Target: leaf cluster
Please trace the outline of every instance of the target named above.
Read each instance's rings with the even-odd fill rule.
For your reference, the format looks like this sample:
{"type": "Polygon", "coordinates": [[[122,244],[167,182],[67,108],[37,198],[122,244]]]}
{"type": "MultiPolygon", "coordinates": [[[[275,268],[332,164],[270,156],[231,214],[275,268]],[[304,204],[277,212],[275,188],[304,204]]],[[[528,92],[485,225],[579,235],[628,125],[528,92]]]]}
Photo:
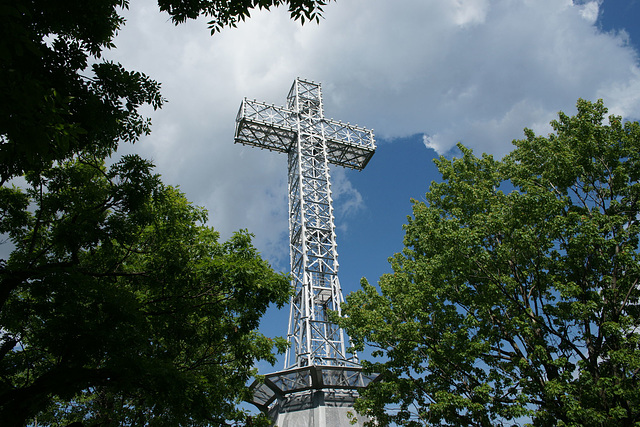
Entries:
{"type": "MultiPolygon", "coordinates": [[[[146,424],[153,425],[219,425],[231,420],[244,420],[258,426],[264,418],[248,419],[235,406],[248,392],[246,385],[255,360],[274,361],[273,349],[283,351],[286,344],[282,339],[270,340],[255,331],[268,304],[283,304],[290,294],[287,278],[274,272],[251,245],[251,236],[243,230],[222,244],[217,233],[205,225],[206,212],[191,205],[177,189],[163,185],[150,163],[132,155],[106,168],[104,160],[123,142],[135,142],[150,131],[150,121],[138,111],[143,104],[159,109],[165,101],[160,94],[160,84],[142,73],[102,59],[103,51],[116,47],[112,41],[124,22],[121,12],[128,7],[128,0],[0,0],[0,209],[0,231],[3,241],[14,248],[9,258],[0,260],[0,424],[9,426],[35,422],[46,425],[65,425],[79,421],[92,425],[146,424]],[[28,183],[26,191],[10,185],[17,177],[28,183]]],[[[252,9],[288,5],[293,20],[318,20],[327,1],[161,0],[158,7],[178,23],[203,15],[209,16],[212,33],[246,18],[252,9]]]]}
{"type": "MultiPolygon", "coordinates": [[[[52,162],[66,159],[85,150],[107,156],[112,153],[120,141],[133,142],[150,131],[150,121],[138,112],[138,107],[146,104],[158,109],[165,102],[160,93],[160,84],[140,72],[127,71],[121,65],[100,59],[103,51],[115,47],[113,39],[124,23],[121,13],[129,4],[129,0],[99,0],[70,2],[63,0],[0,0],[0,91],[3,95],[0,101],[0,185],[27,172],[46,169],[52,162]]],[[[159,0],[159,9],[168,13],[176,24],[204,15],[211,18],[208,24],[212,34],[227,26],[233,26],[249,17],[252,9],[268,9],[273,6],[287,5],[293,20],[318,21],[328,0],[159,0]]]]}
{"type": "Polygon", "coordinates": [[[3,220],[16,247],[0,272],[0,325],[0,419],[3,425],[22,425],[37,415],[39,424],[80,421],[102,424],[202,425],[242,417],[235,407],[237,399],[242,398],[256,358],[274,362],[274,342],[256,332],[259,320],[270,303],[285,304],[290,293],[287,277],[275,273],[258,255],[247,232],[238,232],[228,241],[220,244],[217,232],[203,225],[207,213],[191,205],[178,190],[163,185],[151,169],[152,165],[136,156],[127,156],[107,169],[100,159],[83,156],[29,177],[30,188],[25,194],[13,188],[14,209],[7,211],[3,220]],[[17,209],[30,203],[32,210],[17,209]]]}
{"type": "MultiPolygon", "coordinates": [[[[165,101],[160,94],[160,84],[142,73],[102,59],[103,50],[114,48],[113,39],[125,21],[120,13],[128,6],[128,0],[0,0],[0,212],[0,232],[4,242],[14,247],[9,258],[0,260],[0,424],[10,426],[36,420],[39,425],[65,425],[75,422],[97,425],[139,424],[172,425],[220,424],[246,418],[235,406],[248,392],[245,386],[255,359],[274,361],[273,349],[284,351],[284,339],[271,340],[255,332],[259,321],[269,303],[283,304],[290,294],[287,279],[273,271],[252,246],[250,235],[243,230],[222,244],[217,233],[205,225],[206,211],[192,206],[178,190],[163,185],[149,162],[130,155],[107,168],[104,161],[123,142],[135,142],[150,131],[150,121],[138,111],[143,104],[159,109],[165,101]],[[27,182],[27,190],[10,186],[16,177],[27,182]]],[[[213,33],[247,18],[251,9],[288,4],[293,20],[318,20],[327,1],[160,0],[159,7],[177,23],[205,14],[213,33]]],[[[265,420],[260,417],[246,420],[257,426],[265,420]]]]}
{"type": "Polygon", "coordinates": [[[292,20],[299,20],[303,24],[307,21],[319,22],[323,12],[323,7],[328,4],[331,0],[216,0],[212,1],[190,0],[158,0],[160,10],[170,13],[174,23],[178,24],[190,19],[195,19],[201,15],[211,18],[208,25],[212,35],[226,27],[236,27],[240,21],[244,22],[250,15],[252,9],[263,10],[268,10],[272,7],[287,5],[292,20]]]}
{"type": "Polygon", "coordinates": [[[381,361],[367,363],[368,369],[382,373],[383,381],[365,390],[359,408],[383,423],[395,422],[402,425],[476,425],[515,424],[527,421],[535,425],[629,425],[640,422],[639,378],[640,368],[640,272],[638,237],[640,230],[640,125],[611,115],[605,124],[606,109],[601,102],[577,101],[578,115],[571,117],[563,113],[552,124],[555,132],[543,138],[525,129],[526,139],[514,142],[515,150],[500,162],[485,154],[479,158],[460,144],[461,158],[436,160],[444,181],[432,183],[425,202],[414,201],[413,214],[405,228],[405,250],[390,259],[394,273],[381,276],[378,289],[364,281],[362,289],[348,297],[342,322],[357,346],[372,345],[381,361]]]}
{"type": "Polygon", "coordinates": [[[160,85],[142,73],[126,71],[121,65],[99,60],[103,49],[113,47],[112,40],[124,20],[118,13],[118,8],[126,7],[127,3],[121,0],[102,0],[90,2],[71,2],[44,0],[1,0],[0,5],[0,17],[3,23],[0,29],[0,91],[3,95],[0,105],[0,183],[30,171],[39,171],[49,166],[52,161],[62,160],[85,149],[107,155],[114,151],[120,140],[132,142],[149,131],[149,122],[138,113],[137,108],[146,103],[158,109],[164,102],[159,92],[160,85]]]}

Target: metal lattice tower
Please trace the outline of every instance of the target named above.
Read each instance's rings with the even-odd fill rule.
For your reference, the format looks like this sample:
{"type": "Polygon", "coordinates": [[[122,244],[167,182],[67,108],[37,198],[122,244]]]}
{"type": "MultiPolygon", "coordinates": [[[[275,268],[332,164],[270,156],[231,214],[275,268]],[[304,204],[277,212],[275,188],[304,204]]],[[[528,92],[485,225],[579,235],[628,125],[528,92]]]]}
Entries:
{"type": "Polygon", "coordinates": [[[289,226],[292,285],[295,290],[291,300],[288,334],[290,346],[285,357],[285,371],[267,376],[266,387],[258,387],[255,394],[266,393],[263,399],[257,398],[256,405],[265,407],[277,397],[289,393],[312,389],[354,389],[365,386],[371,379],[362,375],[357,358],[346,354],[347,340],[342,329],[328,319],[328,311],[340,311],[343,297],[339,282],[336,238],[330,184],[329,165],[333,164],[359,170],[363,169],[374,154],[375,146],[373,131],[324,118],[321,86],[317,83],[296,79],[288,95],[286,108],[248,100],[243,101],[236,121],[235,142],[286,153],[288,158],[289,226]]]}

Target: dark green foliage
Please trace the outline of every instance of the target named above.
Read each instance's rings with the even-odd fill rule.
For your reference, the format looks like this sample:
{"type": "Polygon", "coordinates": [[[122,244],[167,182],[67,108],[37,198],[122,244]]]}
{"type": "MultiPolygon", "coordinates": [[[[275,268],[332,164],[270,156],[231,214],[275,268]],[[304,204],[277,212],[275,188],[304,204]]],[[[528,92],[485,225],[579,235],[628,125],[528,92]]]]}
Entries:
{"type": "Polygon", "coordinates": [[[0,11],[3,24],[0,28],[0,132],[0,183],[29,171],[38,171],[47,167],[51,161],[63,159],[84,149],[108,154],[114,150],[119,140],[133,142],[141,135],[149,132],[149,122],[138,114],[137,107],[145,103],[157,108],[164,102],[159,93],[159,84],[140,73],[126,71],[120,65],[107,62],[97,62],[89,68],[89,58],[99,59],[101,50],[112,46],[111,41],[122,22],[115,7],[126,4],[119,0],[76,2],[44,0],[0,0],[0,11]]]}
{"type": "Polygon", "coordinates": [[[414,202],[413,215],[406,227],[405,250],[391,258],[394,273],[380,277],[379,290],[363,281],[363,289],[349,296],[343,323],[359,348],[370,343],[385,361],[366,365],[382,374],[384,381],[367,388],[359,405],[384,424],[392,421],[405,425],[491,425],[530,422],[534,425],[630,425],[640,423],[640,303],[638,243],[640,228],[640,125],[611,115],[606,125],[604,104],[580,100],[575,118],[561,113],[552,125],[556,133],[543,138],[526,129],[526,140],[514,141],[516,149],[500,162],[487,155],[477,158],[461,145],[462,158],[436,160],[444,182],[432,183],[425,202],[414,202]]]}
{"type": "Polygon", "coordinates": [[[201,15],[213,18],[208,23],[212,35],[228,26],[235,27],[239,21],[244,21],[249,17],[252,9],[264,9],[268,10],[272,7],[287,5],[292,20],[300,20],[304,25],[305,21],[319,21],[324,8],[331,0],[246,0],[224,1],[216,0],[212,1],[192,0],[157,0],[161,10],[169,13],[176,24],[182,23],[188,19],[194,19],[201,15]]]}
{"type": "MultiPolygon", "coordinates": [[[[3,352],[0,356],[0,419],[3,425],[20,425],[41,412],[39,424],[61,419],[75,421],[87,417],[95,422],[165,425],[211,423],[236,417],[235,400],[241,397],[255,359],[273,360],[273,342],[255,331],[269,303],[285,304],[290,292],[287,278],[273,272],[251,245],[248,233],[238,233],[228,242],[219,244],[217,233],[201,224],[207,219],[204,211],[190,205],[179,191],[162,185],[145,161],[131,155],[106,170],[100,160],[82,157],[31,177],[28,197],[34,211],[10,210],[4,219],[12,225],[9,235],[16,247],[0,274],[3,296],[0,307],[3,352]],[[60,402],[52,407],[52,396],[60,402]],[[73,402],[72,416],[66,414],[73,402]]],[[[15,199],[24,206],[25,197],[15,199]]]]}
{"type": "MultiPolygon", "coordinates": [[[[128,6],[128,0],[0,0],[0,231],[4,243],[16,245],[9,258],[0,260],[0,426],[20,426],[37,416],[38,425],[63,425],[84,419],[88,425],[150,424],[155,425],[221,424],[224,420],[242,419],[235,402],[247,393],[245,386],[255,359],[274,361],[273,348],[283,350],[283,340],[272,341],[254,331],[268,304],[284,304],[290,291],[286,278],[273,272],[252,247],[248,232],[237,233],[229,242],[220,243],[216,232],[204,226],[205,212],[190,205],[176,189],[164,186],[146,161],[132,155],[106,169],[104,161],[123,142],[134,142],[150,131],[150,122],[138,112],[143,104],[159,109],[163,103],[158,83],[143,74],[101,59],[102,51],[114,47],[113,39],[123,22],[120,11],[128,6]],[[15,177],[27,180],[26,191],[9,186],[15,177]]],[[[326,1],[161,0],[158,5],[177,23],[202,15],[210,16],[212,33],[246,18],[251,9],[288,4],[293,19],[318,20],[326,1]]]]}
{"type": "MultiPolygon", "coordinates": [[[[64,159],[85,149],[104,155],[111,154],[120,141],[135,142],[141,135],[149,133],[149,121],[138,113],[137,108],[144,103],[159,108],[164,102],[159,92],[159,84],[140,72],[127,71],[121,65],[99,60],[103,50],[113,47],[113,38],[124,21],[119,12],[128,6],[128,0],[97,0],[77,1],[55,0],[0,0],[0,107],[0,184],[29,171],[38,171],[48,167],[52,161],[64,159]]],[[[175,24],[202,15],[211,17],[209,24],[212,33],[248,17],[251,9],[287,5],[293,19],[318,21],[326,0],[159,0],[159,9],[168,12],[175,24]]]]}

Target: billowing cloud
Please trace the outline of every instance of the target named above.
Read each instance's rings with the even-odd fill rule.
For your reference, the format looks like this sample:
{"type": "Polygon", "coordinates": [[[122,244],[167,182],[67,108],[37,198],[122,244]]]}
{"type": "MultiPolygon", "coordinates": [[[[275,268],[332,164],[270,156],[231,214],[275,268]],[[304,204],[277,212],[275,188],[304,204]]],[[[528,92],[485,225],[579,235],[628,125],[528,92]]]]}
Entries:
{"type": "Polygon", "coordinates": [[[595,24],[598,18],[601,0],[599,1],[590,1],[583,4],[581,8],[579,8],[581,16],[591,24],[595,24]]]}
{"type": "MultiPolygon", "coordinates": [[[[132,149],[154,160],[167,183],[179,184],[191,200],[210,209],[211,222],[227,237],[234,229],[247,228],[257,235],[256,243],[265,255],[285,269],[287,264],[286,163],[283,155],[233,144],[234,119],[243,96],[281,105],[295,76],[322,82],[326,116],[375,129],[376,134],[386,139],[424,133],[424,144],[444,154],[460,141],[480,152],[489,152],[499,156],[511,150],[511,140],[521,137],[524,126],[544,133],[559,109],[572,113],[577,98],[603,99],[613,112],[629,118],[640,119],[640,71],[638,57],[625,32],[602,33],[595,24],[602,2],[584,1],[575,4],[568,0],[339,0],[326,6],[321,25],[293,23],[284,9],[255,13],[247,22],[210,37],[205,19],[174,27],[151,0],[135,0],[127,14],[128,21],[115,44],[119,47],[108,55],[129,68],[142,71],[161,81],[168,104],[160,111],[152,113],[155,131],[132,149]]],[[[365,208],[357,189],[341,174],[333,186],[340,200],[336,212],[365,208]]]]}

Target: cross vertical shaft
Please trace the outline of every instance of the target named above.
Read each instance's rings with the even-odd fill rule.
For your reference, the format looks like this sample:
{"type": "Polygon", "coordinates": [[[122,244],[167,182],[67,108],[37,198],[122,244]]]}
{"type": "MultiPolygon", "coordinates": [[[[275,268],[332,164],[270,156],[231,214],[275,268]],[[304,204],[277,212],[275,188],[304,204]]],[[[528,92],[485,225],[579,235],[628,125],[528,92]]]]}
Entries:
{"type": "Polygon", "coordinates": [[[285,357],[285,368],[319,365],[345,366],[358,362],[354,359],[346,357],[344,332],[328,319],[328,310],[340,311],[342,295],[337,274],[338,270],[335,229],[330,184],[329,165],[322,124],[323,110],[320,85],[297,81],[293,86],[288,97],[288,108],[298,114],[296,147],[288,152],[290,224],[290,253],[292,280],[295,291],[291,301],[288,336],[291,345],[285,357]]]}

